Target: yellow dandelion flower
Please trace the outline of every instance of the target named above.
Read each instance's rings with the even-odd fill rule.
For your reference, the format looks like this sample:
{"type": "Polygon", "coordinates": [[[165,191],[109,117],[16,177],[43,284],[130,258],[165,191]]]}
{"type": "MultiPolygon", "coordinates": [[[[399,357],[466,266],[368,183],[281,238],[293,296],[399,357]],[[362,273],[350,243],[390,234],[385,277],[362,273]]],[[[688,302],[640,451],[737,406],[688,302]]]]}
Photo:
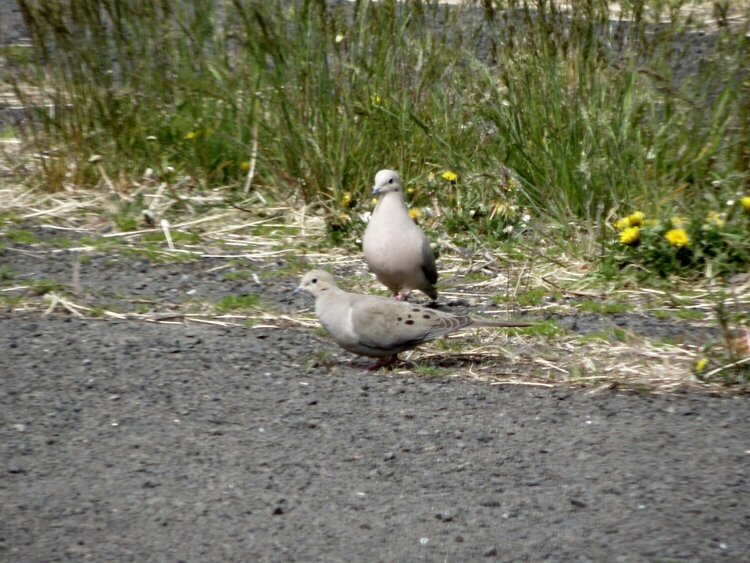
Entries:
{"type": "Polygon", "coordinates": [[[706,224],[712,224],[719,228],[724,228],[725,222],[720,213],[712,211],[707,214],[705,221],[706,224]]]}
{"type": "Polygon", "coordinates": [[[409,216],[413,221],[417,222],[422,216],[422,214],[420,210],[416,208],[413,208],[409,210],[409,216]]]}
{"type": "Polygon", "coordinates": [[[642,226],[645,228],[651,228],[655,227],[659,225],[659,221],[652,219],[646,219],[645,221],[644,219],[642,226]]]}
{"type": "Polygon", "coordinates": [[[668,231],[665,235],[665,237],[669,244],[678,248],[684,247],[689,244],[689,237],[684,229],[673,229],[668,231]]]}
{"type": "Polygon", "coordinates": [[[372,94],[370,98],[370,101],[373,106],[381,106],[382,104],[382,98],[377,94],[372,94]]]}
{"type": "Polygon", "coordinates": [[[741,198],[740,202],[745,212],[750,213],[750,196],[745,196],[741,198]]]}
{"type": "Polygon", "coordinates": [[[352,203],[352,198],[351,193],[347,192],[345,192],[342,197],[341,200],[341,205],[346,208],[347,208],[351,207],[352,203]]]}
{"type": "Polygon", "coordinates": [[[239,167],[242,172],[248,172],[250,168],[250,163],[247,161],[243,161],[240,165],[239,167]]]}
{"type": "Polygon", "coordinates": [[[615,229],[619,231],[623,231],[623,230],[628,228],[631,227],[630,218],[631,217],[625,217],[616,221],[614,224],[615,229]]]}
{"type": "Polygon", "coordinates": [[[407,187],[406,193],[411,196],[412,195],[415,193],[415,189],[413,187],[409,187],[408,189],[407,187]]]}
{"type": "Polygon", "coordinates": [[[443,172],[441,176],[443,179],[451,183],[453,183],[457,181],[458,177],[456,173],[450,170],[446,170],[448,171],[443,172]]]}
{"type": "Polygon", "coordinates": [[[643,223],[645,219],[645,212],[637,211],[628,216],[630,226],[636,227],[640,227],[643,223]]]}
{"type": "Polygon", "coordinates": [[[707,365],[708,365],[709,361],[707,358],[703,357],[697,361],[694,369],[696,373],[699,373],[703,371],[707,365]]]}
{"type": "Polygon", "coordinates": [[[620,243],[627,245],[634,245],[639,241],[640,237],[640,227],[636,226],[632,226],[624,229],[621,233],[619,239],[620,243]]]}
{"type": "Polygon", "coordinates": [[[373,198],[371,201],[371,206],[376,206],[378,202],[378,198],[373,198]]]}
{"type": "Polygon", "coordinates": [[[350,222],[350,217],[346,214],[342,212],[338,215],[338,219],[340,223],[340,224],[344,225],[350,222]]]}
{"type": "Polygon", "coordinates": [[[688,218],[683,216],[673,216],[670,220],[672,226],[676,229],[681,229],[686,226],[688,222],[688,218]]]}
{"type": "Polygon", "coordinates": [[[194,131],[189,131],[191,132],[186,133],[184,137],[187,140],[195,140],[199,135],[200,134],[194,131]]]}

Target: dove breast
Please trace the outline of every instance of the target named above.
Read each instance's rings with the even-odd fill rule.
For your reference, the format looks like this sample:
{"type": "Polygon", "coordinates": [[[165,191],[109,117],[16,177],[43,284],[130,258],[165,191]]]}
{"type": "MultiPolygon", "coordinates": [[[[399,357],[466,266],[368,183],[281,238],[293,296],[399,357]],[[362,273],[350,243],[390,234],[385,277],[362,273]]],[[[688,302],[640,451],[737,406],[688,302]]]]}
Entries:
{"type": "Polygon", "coordinates": [[[395,294],[403,291],[420,290],[434,300],[438,298],[435,286],[438,276],[434,258],[429,241],[421,229],[411,220],[403,200],[403,188],[400,177],[395,171],[383,170],[377,174],[373,193],[378,196],[379,200],[363,236],[363,254],[369,268],[381,282],[395,294]]]}

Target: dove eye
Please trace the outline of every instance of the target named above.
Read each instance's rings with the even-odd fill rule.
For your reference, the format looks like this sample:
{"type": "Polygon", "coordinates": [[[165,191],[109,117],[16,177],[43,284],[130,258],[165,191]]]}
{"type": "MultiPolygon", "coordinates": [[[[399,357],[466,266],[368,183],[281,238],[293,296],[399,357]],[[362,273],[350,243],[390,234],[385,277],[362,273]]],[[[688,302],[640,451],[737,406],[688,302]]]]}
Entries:
{"type": "Polygon", "coordinates": [[[394,180],[393,178],[390,178],[388,182],[390,184],[392,184],[394,180]]]}
{"type": "Polygon", "coordinates": [[[317,278],[312,278],[311,281],[312,284],[318,283],[316,282],[318,281],[317,278]]]}

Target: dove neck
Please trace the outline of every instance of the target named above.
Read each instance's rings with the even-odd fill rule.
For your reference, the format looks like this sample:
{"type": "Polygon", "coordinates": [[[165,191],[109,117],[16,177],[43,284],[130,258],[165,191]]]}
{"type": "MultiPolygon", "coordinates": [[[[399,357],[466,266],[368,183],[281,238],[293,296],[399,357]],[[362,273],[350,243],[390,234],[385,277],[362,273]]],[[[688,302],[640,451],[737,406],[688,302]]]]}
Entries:
{"type": "Polygon", "coordinates": [[[316,316],[320,317],[322,315],[326,314],[326,311],[332,310],[332,305],[340,301],[340,295],[345,292],[336,285],[332,285],[324,290],[320,291],[316,294],[315,304],[316,316]]]}
{"type": "Polygon", "coordinates": [[[376,207],[375,212],[384,211],[389,212],[389,210],[406,209],[400,193],[396,192],[389,192],[382,195],[376,207]]]}

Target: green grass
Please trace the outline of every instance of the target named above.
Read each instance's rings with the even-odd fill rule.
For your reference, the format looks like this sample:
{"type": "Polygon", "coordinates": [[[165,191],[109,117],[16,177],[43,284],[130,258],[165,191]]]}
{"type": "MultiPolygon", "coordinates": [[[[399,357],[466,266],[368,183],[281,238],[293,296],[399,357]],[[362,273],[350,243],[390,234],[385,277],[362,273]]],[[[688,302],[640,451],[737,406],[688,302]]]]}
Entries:
{"type": "Polygon", "coordinates": [[[219,313],[226,313],[236,311],[257,309],[261,302],[260,296],[256,294],[248,294],[244,295],[230,295],[223,298],[216,303],[215,308],[219,313]]]}
{"type": "Polygon", "coordinates": [[[20,295],[0,294],[0,307],[12,308],[18,305],[22,302],[22,296],[20,295]]]}
{"type": "Polygon", "coordinates": [[[269,266],[258,273],[260,279],[265,280],[270,280],[282,278],[298,277],[304,272],[310,269],[310,266],[303,257],[300,256],[284,260],[283,263],[277,263],[269,266]]]}
{"type": "Polygon", "coordinates": [[[22,220],[16,212],[4,211],[0,211],[0,225],[12,225],[21,222],[22,220]]]}
{"type": "Polygon", "coordinates": [[[582,342],[598,342],[603,341],[608,342],[611,338],[611,334],[605,331],[597,331],[584,334],[579,337],[582,342]]]}
{"type": "Polygon", "coordinates": [[[492,279],[492,276],[482,272],[471,272],[464,275],[463,280],[466,283],[479,283],[488,281],[492,279]]]}
{"type": "MultiPolygon", "coordinates": [[[[174,243],[182,243],[192,245],[198,245],[201,241],[200,234],[174,230],[176,231],[170,231],[171,238],[174,243]]],[[[143,237],[143,241],[152,243],[163,242],[167,241],[163,232],[147,233],[143,237]]]]}
{"type": "MultiPolygon", "coordinates": [[[[437,201],[444,211],[440,228],[456,236],[466,232],[493,246],[511,237],[504,229],[519,226],[525,210],[567,226],[572,218],[596,228],[615,210],[647,205],[660,209],[706,204],[709,199],[725,199],[747,187],[750,176],[746,149],[750,142],[750,96],[743,70],[750,51],[747,23],[718,26],[715,52],[686,77],[674,76],[674,68],[691,63],[690,54],[679,48],[699,26],[657,0],[622,5],[626,26],[607,25],[606,3],[577,3],[570,12],[553,2],[527,4],[514,0],[499,1],[469,23],[458,23],[461,10],[422,2],[361,1],[333,6],[325,2],[226,2],[218,12],[214,1],[148,0],[140,11],[104,8],[99,0],[81,0],[72,11],[66,3],[21,0],[35,44],[28,71],[11,77],[22,101],[36,117],[22,133],[38,152],[54,147],[62,149],[42,167],[40,180],[51,190],[60,189],[63,181],[92,186],[101,178],[87,158],[98,153],[112,178],[140,175],[147,166],[169,186],[181,175],[191,176],[197,189],[230,184],[239,199],[254,145],[258,147],[254,187],[269,201],[294,199],[320,205],[339,240],[357,221],[340,221],[368,209],[373,172],[385,166],[399,169],[415,194],[411,202],[418,207],[437,201]],[[70,112],[37,111],[26,90],[44,84],[57,106],[72,104],[70,112]],[[485,30],[485,43],[499,66],[474,49],[480,28],[485,30]],[[447,168],[459,174],[453,185],[439,177],[447,168]],[[114,33],[103,33],[102,13],[113,21],[114,33]],[[342,203],[345,192],[357,203],[350,208],[342,203]]],[[[135,228],[136,209],[114,215],[120,229],[135,228]]]]}
{"type": "Polygon", "coordinates": [[[45,242],[50,245],[56,248],[63,249],[68,249],[74,247],[74,241],[69,238],[62,236],[56,237],[46,240],[45,242]]]}
{"type": "Polygon", "coordinates": [[[518,306],[525,307],[533,307],[541,305],[548,294],[548,290],[544,288],[540,287],[517,293],[514,301],[518,306]]]}
{"type": "Polygon", "coordinates": [[[26,280],[22,285],[28,286],[29,291],[35,295],[41,296],[51,292],[63,292],[67,289],[64,285],[54,280],[45,279],[26,280]]]}
{"type": "Polygon", "coordinates": [[[313,334],[318,337],[321,338],[326,338],[328,334],[326,330],[321,326],[319,326],[313,328],[313,334]]]}
{"type": "Polygon", "coordinates": [[[0,56],[4,61],[5,64],[13,67],[20,66],[30,65],[34,63],[34,51],[30,47],[23,45],[5,45],[0,47],[0,56]]]}
{"type": "Polygon", "coordinates": [[[561,336],[565,334],[566,330],[559,326],[552,320],[535,323],[533,326],[527,327],[508,329],[510,334],[515,334],[524,335],[532,337],[539,337],[545,339],[553,339],[561,336]]]}
{"type": "Polygon", "coordinates": [[[163,247],[152,243],[147,245],[139,246],[123,246],[118,250],[122,255],[131,257],[144,258],[153,263],[184,263],[194,261],[200,258],[200,254],[196,252],[170,252],[163,247]]]}
{"type": "Polygon", "coordinates": [[[446,352],[457,353],[462,352],[467,347],[467,342],[473,338],[472,334],[469,332],[464,332],[461,338],[441,338],[434,341],[434,345],[437,350],[446,352]]]}
{"type": "Polygon", "coordinates": [[[608,330],[597,331],[585,334],[580,336],[580,340],[584,342],[606,341],[607,342],[627,342],[629,338],[629,332],[623,329],[613,327],[608,330]]]}
{"type": "Polygon", "coordinates": [[[8,283],[13,281],[18,274],[17,272],[5,266],[0,266],[0,284],[7,285],[8,283]]]}
{"type": "Polygon", "coordinates": [[[253,236],[275,238],[280,238],[286,236],[292,236],[298,234],[299,230],[299,227],[292,225],[280,227],[276,226],[259,225],[251,227],[247,233],[253,236]]]}
{"type": "Polygon", "coordinates": [[[688,309],[681,309],[675,313],[675,316],[680,319],[687,320],[704,320],[706,315],[703,311],[694,310],[688,309]]]}
{"type": "Polygon", "coordinates": [[[609,315],[626,313],[631,309],[629,305],[625,303],[615,302],[603,302],[587,300],[583,300],[576,304],[576,308],[582,312],[589,313],[593,313],[603,315],[609,315]]]}
{"type": "Polygon", "coordinates": [[[0,139],[11,139],[16,137],[16,130],[11,127],[12,126],[6,125],[2,125],[0,128],[0,139]]]}
{"type": "Polygon", "coordinates": [[[662,320],[670,319],[673,315],[674,314],[670,311],[666,310],[657,310],[649,312],[650,316],[654,317],[654,318],[662,320]]]}
{"type": "Polygon", "coordinates": [[[111,311],[116,310],[105,306],[97,305],[93,305],[89,307],[88,315],[95,318],[100,318],[104,316],[106,311],[111,311]]]}
{"type": "Polygon", "coordinates": [[[4,236],[7,240],[14,244],[19,245],[29,245],[34,244],[39,242],[39,240],[34,234],[27,230],[21,229],[13,229],[6,232],[4,236]]]}
{"type": "Polygon", "coordinates": [[[684,343],[680,338],[674,337],[662,336],[652,340],[652,344],[655,346],[665,346],[672,347],[679,346],[684,343]]]}
{"type": "Polygon", "coordinates": [[[425,364],[416,364],[413,368],[415,373],[420,376],[426,378],[431,379],[443,377],[447,376],[450,372],[437,366],[433,366],[425,364]]]}

